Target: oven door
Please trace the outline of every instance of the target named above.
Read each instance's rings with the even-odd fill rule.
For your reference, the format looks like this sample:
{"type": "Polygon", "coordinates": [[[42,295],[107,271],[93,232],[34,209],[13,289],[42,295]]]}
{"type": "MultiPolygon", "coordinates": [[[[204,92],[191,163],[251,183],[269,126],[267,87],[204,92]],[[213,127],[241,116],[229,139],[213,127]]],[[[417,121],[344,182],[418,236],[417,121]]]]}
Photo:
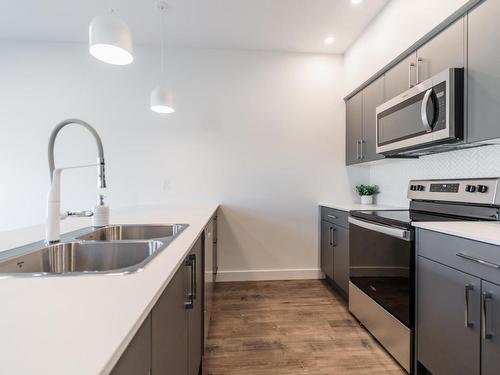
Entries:
{"type": "Polygon", "coordinates": [[[414,252],[413,232],[404,229],[377,224],[349,217],[350,263],[350,281],[357,287],[408,328],[413,329],[414,325],[414,252]]]}
{"type": "Polygon", "coordinates": [[[376,108],[376,137],[377,141],[376,152],[387,155],[395,155],[407,150],[415,150],[428,147],[431,143],[455,142],[463,139],[463,131],[457,131],[457,126],[463,128],[462,115],[459,119],[455,119],[455,104],[463,107],[462,100],[457,103],[456,93],[464,90],[459,78],[461,69],[448,69],[425,81],[376,108]]]}

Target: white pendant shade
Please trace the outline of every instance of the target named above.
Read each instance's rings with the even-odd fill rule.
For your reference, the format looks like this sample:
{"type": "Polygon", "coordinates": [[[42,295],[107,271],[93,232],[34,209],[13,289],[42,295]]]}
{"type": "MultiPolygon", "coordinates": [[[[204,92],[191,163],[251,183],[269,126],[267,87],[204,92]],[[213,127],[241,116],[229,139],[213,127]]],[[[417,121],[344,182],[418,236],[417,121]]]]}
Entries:
{"type": "Polygon", "coordinates": [[[173,107],[173,98],[172,94],[168,93],[166,89],[160,86],[154,88],[151,94],[150,101],[150,106],[151,110],[155,112],[160,113],[166,114],[175,112],[175,109],[173,107]]]}
{"type": "Polygon", "coordinates": [[[89,52],[97,59],[110,64],[119,65],[126,65],[133,62],[132,45],[132,37],[129,29],[125,22],[112,11],[103,15],[99,15],[93,18],[89,27],[89,52]]]}

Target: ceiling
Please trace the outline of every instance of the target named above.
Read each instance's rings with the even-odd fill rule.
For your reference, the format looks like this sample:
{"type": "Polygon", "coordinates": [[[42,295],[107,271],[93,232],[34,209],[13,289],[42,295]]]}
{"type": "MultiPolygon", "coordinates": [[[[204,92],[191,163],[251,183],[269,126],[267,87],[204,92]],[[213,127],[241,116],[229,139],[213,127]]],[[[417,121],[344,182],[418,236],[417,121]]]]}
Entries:
{"type": "MultiPolygon", "coordinates": [[[[169,46],[251,49],[322,53],[343,53],[389,0],[364,0],[360,5],[353,5],[350,0],[166,0],[169,9],[166,15],[166,41],[169,46]],[[328,34],[335,37],[335,42],[328,46],[322,42],[328,34]]],[[[107,12],[110,2],[101,0],[0,0],[0,39],[51,41],[86,41],[88,37],[88,25],[93,16],[107,12]]],[[[112,6],[131,28],[135,44],[158,44],[160,39],[160,15],[156,8],[156,0],[113,0],[112,6]]]]}

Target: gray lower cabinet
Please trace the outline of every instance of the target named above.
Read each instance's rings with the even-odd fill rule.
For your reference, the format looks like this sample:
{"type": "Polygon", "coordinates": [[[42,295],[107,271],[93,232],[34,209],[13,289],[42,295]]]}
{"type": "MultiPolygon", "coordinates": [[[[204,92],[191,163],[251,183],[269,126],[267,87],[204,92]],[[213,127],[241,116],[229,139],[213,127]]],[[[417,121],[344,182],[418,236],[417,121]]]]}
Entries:
{"type": "Polygon", "coordinates": [[[417,62],[416,53],[414,52],[406,58],[387,71],[385,74],[385,78],[384,83],[386,100],[389,100],[403,93],[416,83],[416,64],[417,62]]]}
{"type": "Polygon", "coordinates": [[[183,263],[177,271],[162,294],[149,315],[112,371],[111,375],[198,375],[200,371],[203,346],[203,285],[204,281],[203,262],[203,239],[201,236],[196,242],[183,263]]]}
{"type": "Polygon", "coordinates": [[[322,219],[321,224],[321,257],[320,261],[321,265],[321,269],[328,278],[333,279],[334,273],[334,266],[333,253],[334,249],[333,244],[333,235],[334,225],[322,219]]]}
{"type": "Polygon", "coordinates": [[[217,249],[216,226],[216,215],[209,222],[204,231],[204,250],[203,254],[204,274],[205,272],[204,281],[204,333],[205,341],[208,337],[208,335],[210,324],[212,308],[213,294],[215,285],[216,271],[216,259],[217,261],[216,253],[217,249]]]}
{"type": "Polygon", "coordinates": [[[417,316],[417,343],[418,359],[433,375],[472,375],[479,374],[480,368],[480,344],[479,340],[480,324],[480,279],[419,256],[418,261],[418,270],[417,299],[418,303],[417,316]],[[466,313],[468,316],[469,326],[465,325],[466,313]],[[468,310],[466,301],[468,297],[468,310]]]}
{"type": "Polygon", "coordinates": [[[468,118],[468,142],[484,141],[489,139],[500,138],[500,126],[498,122],[498,108],[500,108],[500,31],[498,21],[500,17],[500,2],[496,0],[486,0],[469,12],[468,19],[468,118]]]}
{"type": "Polygon", "coordinates": [[[331,284],[346,297],[348,296],[349,274],[349,233],[347,221],[348,213],[343,211],[325,207],[321,207],[321,233],[320,237],[321,269],[331,284]]]}
{"type": "Polygon", "coordinates": [[[482,285],[483,319],[482,324],[483,324],[482,343],[481,342],[482,350],[482,370],[481,375],[498,375],[500,372],[500,286],[484,281],[483,280],[482,285]]]}
{"type": "Polygon", "coordinates": [[[191,266],[192,270],[191,276],[189,281],[192,298],[192,307],[187,309],[188,331],[188,375],[198,375],[200,368],[204,342],[202,325],[203,317],[203,295],[202,291],[204,277],[203,279],[204,272],[202,262],[202,240],[199,239],[190,252],[188,258],[193,262],[191,266]]]}
{"type": "Polygon", "coordinates": [[[149,314],[129,345],[112,371],[110,375],[150,375],[152,366],[151,363],[151,317],[149,314]]]}
{"type": "Polygon", "coordinates": [[[465,18],[460,18],[417,50],[417,74],[419,83],[435,75],[448,68],[464,68],[466,59],[465,47],[466,49],[465,26],[465,18]]]}
{"type": "Polygon", "coordinates": [[[188,364],[188,332],[187,325],[188,320],[185,303],[188,302],[187,292],[188,288],[188,272],[184,264],[176,273],[152,310],[152,366],[153,374],[187,374],[188,364]]]}
{"type": "Polygon", "coordinates": [[[417,357],[420,373],[436,375],[500,375],[500,273],[498,267],[500,263],[500,246],[493,245],[430,231],[417,229],[417,302],[416,315],[417,357]]]}
{"type": "Polygon", "coordinates": [[[360,143],[363,138],[363,114],[362,107],[363,103],[362,92],[360,92],[346,101],[346,165],[356,164],[362,162],[360,148],[361,147],[360,143]]]}
{"type": "Polygon", "coordinates": [[[344,294],[348,294],[349,286],[349,229],[339,226],[337,226],[334,232],[334,251],[333,255],[334,259],[333,270],[333,280],[340,288],[344,293],[344,294]]]}

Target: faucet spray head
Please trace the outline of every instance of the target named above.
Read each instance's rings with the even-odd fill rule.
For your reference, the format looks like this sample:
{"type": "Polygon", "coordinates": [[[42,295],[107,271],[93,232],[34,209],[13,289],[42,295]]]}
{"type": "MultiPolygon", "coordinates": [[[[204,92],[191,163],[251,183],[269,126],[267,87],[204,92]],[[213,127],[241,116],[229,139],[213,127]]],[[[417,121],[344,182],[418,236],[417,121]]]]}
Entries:
{"type": "Polygon", "coordinates": [[[98,188],[99,188],[103,189],[107,187],[106,183],[105,174],[105,163],[104,158],[99,157],[98,160],[98,188]]]}

